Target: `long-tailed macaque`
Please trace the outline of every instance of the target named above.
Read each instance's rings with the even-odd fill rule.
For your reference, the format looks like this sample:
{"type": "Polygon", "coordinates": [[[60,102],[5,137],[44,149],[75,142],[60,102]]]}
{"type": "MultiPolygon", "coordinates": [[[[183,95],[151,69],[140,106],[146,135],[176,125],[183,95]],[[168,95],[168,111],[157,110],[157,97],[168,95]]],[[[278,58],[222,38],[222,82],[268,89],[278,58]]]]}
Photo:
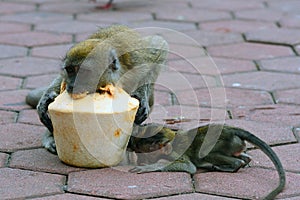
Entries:
{"type": "Polygon", "coordinates": [[[34,107],[38,101],[37,109],[41,122],[46,126],[48,130],[43,139],[43,146],[53,153],[56,153],[56,147],[53,135],[53,128],[51,120],[48,113],[48,105],[65,89],[74,99],[83,97],[90,93],[97,92],[100,88],[110,84],[121,87],[128,93],[139,100],[139,107],[135,119],[135,124],[141,124],[148,116],[151,110],[153,103],[153,86],[166,59],[168,50],[168,44],[161,36],[155,36],[141,37],[137,32],[125,26],[117,25],[101,29],[82,42],[74,45],[67,53],[63,61],[63,72],[45,89],[37,89],[28,94],[26,98],[26,102],[34,107]]]}
{"type": "Polygon", "coordinates": [[[158,124],[148,124],[141,126],[136,126],[133,131],[135,138],[131,140],[130,148],[137,154],[137,164],[145,164],[142,166],[137,166],[130,170],[132,172],[143,173],[157,171],[182,171],[194,174],[198,168],[203,168],[211,171],[234,172],[245,166],[251,161],[251,157],[245,153],[246,147],[245,141],[249,142],[261,149],[271,160],[275,166],[278,172],[280,180],[278,187],[271,192],[265,199],[274,199],[276,195],[284,189],[286,180],[285,177],[285,172],[279,159],[273,150],[263,141],[249,132],[239,128],[218,124],[213,124],[204,126],[186,131],[181,130],[175,131],[158,124]],[[212,148],[208,154],[201,155],[201,147],[210,128],[210,135],[220,132],[219,137],[211,142],[212,148]]]}

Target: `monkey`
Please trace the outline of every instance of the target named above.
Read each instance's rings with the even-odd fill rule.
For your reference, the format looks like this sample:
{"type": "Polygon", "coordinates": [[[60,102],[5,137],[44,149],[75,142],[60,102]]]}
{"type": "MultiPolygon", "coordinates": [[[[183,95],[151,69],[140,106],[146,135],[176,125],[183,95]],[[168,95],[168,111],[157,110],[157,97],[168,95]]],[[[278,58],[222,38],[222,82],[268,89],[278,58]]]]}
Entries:
{"type": "Polygon", "coordinates": [[[133,97],[139,100],[139,106],[134,123],[139,124],[145,121],[152,109],[154,102],[154,84],[166,60],[168,49],[168,44],[161,36],[152,36],[142,37],[134,30],[122,25],[114,25],[109,27],[101,29],[87,38],[87,39],[74,45],[66,54],[62,62],[62,71],[52,82],[46,89],[39,88],[30,92],[26,98],[26,102],[34,107],[36,106],[40,120],[48,129],[42,140],[43,146],[51,152],[56,154],[56,147],[53,135],[53,126],[48,111],[49,104],[65,89],[73,99],[82,98],[88,94],[98,92],[103,87],[109,84],[123,88],[129,94],[133,97]]]}
{"type": "Polygon", "coordinates": [[[148,124],[134,127],[133,134],[137,136],[132,141],[131,148],[137,155],[137,164],[140,164],[130,170],[131,172],[142,173],[158,171],[180,171],[192,174],[196,173],[198,167],[209,171],[236,172],[250,163],[251,157],[245,153],[246,147],[246,141],[251,143],[259,148],[271,159],[277,170],[279,177],[279,185],[263,199],[273,199],[284,189],[286,180],[284,168],[275,152],[263,141],[251,133],[243,129],[221,124],[211,124],[192,129],[187,131],[179,130],[172,130],[162,125],[152,124],[148,124]],[[210,128],[212,135],[220,131],[220,136],[215,141],[214,145],[209,153],[202,155],[201,151],[201,147],[210,128]]]}

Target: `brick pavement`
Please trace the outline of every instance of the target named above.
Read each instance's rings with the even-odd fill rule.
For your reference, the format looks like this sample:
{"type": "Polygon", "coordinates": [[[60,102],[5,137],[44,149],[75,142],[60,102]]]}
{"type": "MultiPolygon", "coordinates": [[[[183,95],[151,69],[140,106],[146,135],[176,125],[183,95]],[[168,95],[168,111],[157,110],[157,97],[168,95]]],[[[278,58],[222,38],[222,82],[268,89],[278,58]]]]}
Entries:
{"type": "Polygon", "coordinates": [[[57,156],[51,154],[41,147],[41,136],[45,130],[39,121],[35,110],[26,105],[24,101],[27,92],[34,88],[47,85],[59,71],[61,59],[68,48],[75,42],[82,40],[98,28],[120,22],[135,28],[152,27],[159,27],[171,29],[140,29],[142,34],[158,33],[164,36],[170,44],[170,54],[167,67],[160,77],[156,89],[156,105],[149,121],[163,122],[165,118],[184,117],[191,120],[175,125],[184,128],[212,119],[225,120],[229,124],[244,128],[254,133],[271,145],[278,154],[287,172],[287,187],[279,196],[280,199],[300,199],[300,143],[300,82],[300,1],[296,0],[200,0],[196,1],[182,0],[129,0],[115,1],[115,10],[105,11],[95,9],[96,5],[85,0],[1,0],[0,5],[0,141],[0,199],[110,199],[114,198],[125,199],[153,198],[162,200],[197,199],[220,199],[253,198],[261,197],[274,187],[278,180],[272,164],[259,150],[249,150],[253,158],[252,165],[233,174],[223,173],[198,173],[193,176],[183,173],[151,173],[138,175],[125,172],[129,167],[122,167],[115,169],[82,169],[68,166],[60,162],[57,156]],[[206,51],[212,58],[214,62],[207,56],[206,51]]]}

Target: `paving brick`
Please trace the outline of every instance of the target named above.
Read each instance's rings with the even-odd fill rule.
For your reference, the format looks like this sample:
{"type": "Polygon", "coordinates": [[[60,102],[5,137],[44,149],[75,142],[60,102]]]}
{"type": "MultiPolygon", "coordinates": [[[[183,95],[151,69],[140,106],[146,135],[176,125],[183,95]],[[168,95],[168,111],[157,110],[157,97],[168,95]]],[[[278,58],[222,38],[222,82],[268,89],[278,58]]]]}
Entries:
{"type": "Polygon", "coordinates": [[[203,0],[201,1],[195,1],[191,2],[191,4],[193,7],[200,8],[208,8],[214,10],[225,10],[230,11],[241,10],[245,10],[258,8],[262,8],[263,6],[263,4],[261,2],[257,1],[251,1],[246,3],[242,1],[234,0],[229,0],[225,1],[219,0],[203,0]]]}
{"type": "Polygon", "coordinates": [[[261,30],[249,32],[245,34],[246,38],[247,41],[256,42],[263,42],[277,44],[281,44],[292,45],[299,44],[300,42],[299,36],[300,34],[300,30],[284,29],[267,29],[265,30],[261,30]]]}
{"type": "Polygon", "coordinates": [[[18,22],[22,23],[35,24],[46,23],[56,21],[70,20],[74,17],[71,15],[67,15],[58,13],[42,12],[29,12],[27,13],[20,13],[12,15],[5,15],[0,17],[0,20],[4,21],[13,22],[18,22]]]}
{"type": "Polygon", "coordinates": [[[268,2],[268,6],[273,9],[279,10],[287,13],[299,13],[300,6],[300,2],[296,0],[283,1],[279,1],[277,0],[275,1],[270,1],[268,2]]]}
{"type": "Polygon", "coordinates": [[[272,98],[270,94],[264,91],[245,90],[241,89],[229,88],[211,88],[210,90],[206,89],[201,89],[190,91],[186,91],[178,92],[175,94],[178,100],[179,104],[184,105],[194,105],[196,101],[201,106],[209,106],[218,107],[222,106],[231,107],[246,106],[257,105],[272,104],[272,98]]]}
{"type": "Polygon", "coordinates": [[[199,25],[202,30],[206,30],[220,32],[226,32],[224,33],[233,32],[243,33],[248,32],[254,30],[276,28],[276,26],[275,24],[271,22],[253,21],[233,20],[224,20],[222,21],[208,22],[202,23],[199,25]]]}
{"type": "Polygon", "coordinates": [[[19,114],[17,122],[21,123],[37,125],[42,125],[42,123],[41,123],[37,113],[36,109],[31,109],[29,110],[22,110],[19,114]]]}
{"type": "Polygon", "coordinates": [[[45,172],[59,174],[67,174],[71,172],[84,170],[84,168],[78,168],[72,167],[62,163],[59,159],[58,156],[53,154],[49,152],[45,149],[44,148],[42,149],[36,149],[30,150],[18,151],[12,154],[9,166],[13,168],[27,169],[28,170],[45,172]]]}
{"type": "Polygon", "coordinates": [[[67,194],[60,194],[49,196],[37,198],[34,198],[34,200],[105,200],[105,198],[93,197],[80,195],[65,193],[67,194]]]}
{"type": "Polygon", "coordinates": [[[125,22],[136,21],[141,21],[150,20],[153,18],[152,17],[151,13],[147,13],[125,12],[114,10],[110,12],[101,12],[87,13],[78,15],[77,19],[81,21],[85,21],[96,22],[104,23],[108,25],[108,23],[116,23],[121,24],[125,22]]]}
{"type": "Polygon", "coordinates": [[[298,16],[296,12],[294,16],[293,14],[291,15],[287,15],[281,18],[281,21],[280,19],[279,23],[282,27],[295,28],[300,28],[300,21],[299,14],[298,16]]]}
{"type": "Polygon", "coordinates": [[[124,172],[116,170],[110,169],[101,169],[99,170],[93,170],[78,172],[74,172],[69,174],[68,185],[68,191],[83,194],[89,194],[89,195],[105,197],[127,199],[137,199],[161,196],[189,192],[193,191],[193,187],[191,181],[190,175],[186,173],[151,173],[139,174],[124,172]]]}
{"type": "Polygon", "coordinates": [[[17,111],[30,108],[25,102],[25,97],[29,91],[27,90],[16,90],[12,91],[0,91],[0,97],[1,95],[0,104],[0,109],[17,111]]]}
{"type": "Polygon", "coordinates": [[[192,193],[190,194],[185,194],[172,196],[159,198],[155,198],[155,200],[193,200],[197,199],[208,200],[229,200],[233,198],[229,198],[223,197],[210,195],[197,193],[192,193]]]}
{"type": "Polygon", "coordinates": [[[81,2],[66,1],[66,2],[53,3],[47,4],[41,4],[40,8],[38,9],[41,11],[52,12],[56,13],[71,14],[88,13],[92,11],[97,11],[95,10],[95,6],[93,3],[81,2]]]}
{"type": "Polygon", "coordinates": [[[298,106],[288,105],[274,104],[276,105],[253,106],[255,107],[241,107],[233,110],[233,114],[234,118],[238,118],[248,120],[253,120],[261,122],[270,122],[276,124],[282,124],[290,126],[299,126],[300,117],[299,112],[300,114],[300,110],[298,106]]]}
{"type": "Polygon", "coordinates": [[[299,87],[300,83],[296,81],[299,80],[300,76],[295,74],[286,74],[274,72],[266,72],[260,71],[258,72],[253,72],[236,74],[228,75],[223,75],[223,79],[225,86],[229,87],[233,87],[251,89],[270,91],[299,87]]]}
{"type": "Polygon", "coordinates": [[[17,113],[15,112],[4,111],[0,110],[0,124],[12,123],[15,122],[15,121],[17,117],[17,113]]]}
{"type": "Polygon", "coordinates": [[[276,91],[274,94],[274,98],[275,96],[276,103],[280,103],[295,104],[299,105],[300,103],[300,89],[290,89],[292,90],[288,90],[276,91]]]}
{"type": "Polygon", "coordinates": [[[294,57],[286,57],[271,59],[264,60],[260,60],[258,63],[261,70],[273,71],[286,72],[296,73],[300,73],[300,68],[299,64],[300,60],[300,57],[296,57],[292,56],[294,57]]]}
{"type": "MultiPolygon", "coordinates": [[[[291,171],[299,173],[300,169],[300,165],[299,160],[300,160],[300,156],[298,153],[294,153],[300,151],[300,145],[298,142],[297,144],[293,144],[280,146],[274,147],[272,148],[274,151],[278,156],[285,170],[291,171]]],[[[270,160],[270,159],[266,157],[262,151],[258,150],[253,150],[248,152],[252,157],[253,159],[251,165],[252,166],[260,166],[264,167],[273,168],[275,169],[274,165],[270,160]]]]}
{"type": "Polygon", "coordinates": [[[0,125],[0,136],[1,134],[0,149],[2,151],[11,152],[15,151],[19,149],[32,148],[41,147],[41,142],[42,136],[45,131],[45,128],[41,126],[28,125],[24,124],[16,123],[12,123],[14,124],[10,124],[0,125]]]}
{"type": "Polygon", "coordinates": [[[23,80],[19,78],[8,77],[4,76],[0,76],[0,91],[5,90],[15,89],[20,88],[21,85],[23,80]]]}
{"type": "Polygon", "coordinates": [[[300,55],[300,45],[299,45],[295,47],[296,52],[297,50],[298,55],[300,55]]]}
{"type": "Polygon", "coordinates": [[[0,153],[0,168],[5,167],[5,166],[8,161],[8,159],[9,155],[4,153],[0,153]]]}
{"type": "Polygon", "coordinates": [[[56,73],[54,74],[40,75],[27,77],[25,80],[24,85],[24,87],[29,88],[37,88],[47,86],[58,76],[58,73],[56,73]]]}
{"type": "MultiPolygon", "coordinates": [[[[277,173],[273,170],[262,169],[258,168],[246,168],[240,170],[236,173],[225,173],[213,172],[196,174],[194,177],[196,191],[211,194],[215,194],[233,197],[255,199],[263,197],[277,187],[278,181],[278,177],[277,173]]],[[[287,185],[284,191],[277,196],[282,198],[291,195],[300,195],[296,188],[299,186],[299,182],[300,178],[299,174],[287,173],[287,185]]]]}
{"type": "Polygon", "coordinates": [[[155,91],[154,95],[155,99],[155,102],[153,102],[157,105],[162,105],[166,106],[167,105],[171,105],[172,100],[171,99],[171,94],[169,92],[155,91]]]}
{"type": "Polygon", "coordinates": [[[43,31],[47,31],[57,33],[63,33],[72,34],[81,33],[85,32],[92,33],[97,31],[100,24],[98,24],[87,22],[82,22],[71,20],[67,20],[69,21],[53,22],[45,24],[39,24],[36,26],[36,30],[43,31]],[[64,28],[67,27],[69,28],[64,28]]]}
{"type": "Polygon", "coordinates": [[[32,11],[36,8],[35,7],[34,5],[23,4],[15,3],[4,2],[1,2],[0,10],[0,14],[10,14],[20,12],[32,11]]]}
{"type": "Polygon", "coordinates": [[[47,46],[39,47],[34,47],[31,51],[31,55],[34,56],[49,58],[60,59],[61,61],[64,57],[66,53],[73,45],[74,44],[64,44],[60,45],[47,46]]]}
{"type": "Polygon", "coordinates": [[[252,10],[244,10],[235,12],[235,15],[237,19],[242,19],[260,21],[268,21],[272,22],[280,20],[284,15],[281,11],[269,9],[254,9],[252,10]]]}
{"type": "Polygon", "coordinates": [[[176,44],[169,44],[168,60],[177,59],[185,59],[194,57],[205,56],[206,54],[205,50],[202,47],[198,46],[191,46],[176,44]]]}
{"type": "Polygon", "coordinates": [[[194,22],[209,21],[214,20],[231,19],[231,15],[227,12],[221,11],[216,11],[204,9],[201,10],[197,8],[185,8],[179,9],[174,12],[174,8],[170,7],[169,9],[166,9],[155,12],[156,19],[159,20],[168,20],[175,21],[190,22],[194,22]]]}
{"type": "MultiPolygon", "coordinates": [[[[1,30],[0,29],[0,34],[11,33],[22,32],[26,32],[30,30],[30,25],[15,23],[4,22],[0,22],[1,30]]],[[[0,19],[1,20],[2,20],[1,16],[0,19]]]]}
{"type": "Polygon", "coordinates": [[[0,45],[0,49],[1,53],[0,57],[1,59],[4,58],[16,57],[21,56],[25,56],[27,52],[27,49],[23,47],[19,47],[6,45],[0,45]]]}
{"type": "Polygon", "coordinates": [[[240,44],[236,44],[226,45],[222,46],[208,47],[208,53],[212,56],[232,58],[248,59],[251,60],[260,59],[273,58],[281,56],[286,56],[295,55],[289,47],[264,44],[244,43],[238,43],[240,44]]]}
{"type": "Polygon", "coordinates": [[[2,168],[0,171],[1,176],[0,177],[0,182],[6,184],[2,184],[1,189],[0,187],[1,198],[6,199],[23,199],[26,197],[33,197],[43,195],[47,195],[55,193],[62,193],[62,187],[65,181],[65,177],[60,175],[28,171],[24,170],[16,169],[2,168]]]}
{"type": "Polygon", "coordinates": [[[162,28],[161,32],[166,31],[162,29],[169,29],[177,31],[194,30],[196,30],[196,25],[193,23],[182,23],[178,22],[160,21],[143,21],[139,22],[131,22],[130,25],[131,27],[136,28],[147,28],[151,27],[162,28]]]}
{"type": "Polygon", "coordinates": [[[61,67],[60,65],[60,61],[52,59],[37,58],[31,57],[21,57],[23,58],[18,58],[6,59],[1,61],[1,65],[4,66],[0,68],[0,74],[13,75],[13,76],[24,77],[31,75],[38,75],[56,72],[57,73],[58,73],[61,67]]]}
{"type": "Polygon", "coordinates": [[[293,142],[297,142],[292,131],[291,127],[283,124],[279,124],[266,122],[255,121],[239,120],[226,120],[226,124],[242,128],[252,133],[257,136],[270,145],[277,144],[281,144],[293,142]]]}
{"type": "Polygon", "coordinates": [[[56,33],[36,32],[22,32],[24,33],[5,34],[1,35],[0,39],[0,43],[7,44],[30,47],[37,46],[45,45],[52,44],[50,45],[65,43],[70,43],[72,40],[72,36],[70,35],[56,33]]]}

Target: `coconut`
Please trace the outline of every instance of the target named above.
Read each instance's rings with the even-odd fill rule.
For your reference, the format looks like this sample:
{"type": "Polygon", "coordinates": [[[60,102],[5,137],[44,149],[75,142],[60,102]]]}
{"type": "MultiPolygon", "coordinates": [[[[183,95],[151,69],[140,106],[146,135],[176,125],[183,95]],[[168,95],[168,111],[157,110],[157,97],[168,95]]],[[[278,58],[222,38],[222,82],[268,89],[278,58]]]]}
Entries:
{"type": "Polygon", "coordinates": [[[57,150],[58,156],[62,161],[70,165],[81,167],[87,167],[94,168],[110,166],[115,166],[123,159],[132,130],[133,124],[139,103],[137,99],[130,97],[125,91],[120,88],[116,88],[112,86],[109,86],[100,93],[88,94],[84,98],[74,99],[65,91],[55,98],[55,101],[49,105],[49,111],[54,130],[53,132],[57,150]]]}

